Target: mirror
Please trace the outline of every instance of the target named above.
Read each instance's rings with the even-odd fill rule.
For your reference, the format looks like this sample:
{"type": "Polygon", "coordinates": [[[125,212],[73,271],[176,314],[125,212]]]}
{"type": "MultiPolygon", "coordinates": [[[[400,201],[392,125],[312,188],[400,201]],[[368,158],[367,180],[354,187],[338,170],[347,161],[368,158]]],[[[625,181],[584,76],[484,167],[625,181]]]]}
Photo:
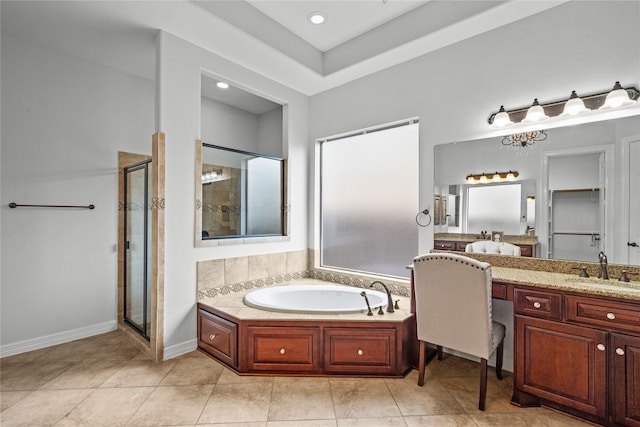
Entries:
{"type": "Polygon", "coordinates": [[[206,246],[217,245],[220,239],[234,239],[241,244],[245,238],[285,238],[287,231],[286,162],[283,155],[285,140],[286,106],[253,93],[207,73],[201,76],[201,129],[202,141],[196,142],[196,199],[195,246],[206,246]]]}
{"type": "Polygon", "coordinates": [[[438,232],[469,234],[479,235],[483,231],[500,230],[506,235],[533,235],[535,231],[535,180],[530,179],[516,182],[471,185],[467,184],[459,184],[436,187],[435,192],[442,192],[435,197],[441,199],[434,204],[434,225],[440,225],[438,232]]]}
{"type": "MultiPolygon", "coordinates": [[[[621,160],[622,152],[612,149],[622,138],[638,135],[639,129],[637,116],[628,117],[546,130],[549,138],[527,147],[502,145],[502,137],[451,143],[435,146],[435,194],[439,199],[439,207],[447,206],[447,212],[440,214],[440,223],[434,226],[435,237],[440,239],[440,233],[477,233],[482,230],[492,231],[492,227],[512,235],[535,237],[540,248],[538,256],[544,258],[593,260],[593,250],[603,248],[611,253],[608,261],[613,262],[613,222],[605,219],[614,217],[614,202],[598,198],[592,195],[584,197],[591,203],[589,208],[572,209],[568,203],[562,206],[550,206],[550,202],[564,201],[554,193],[570,191],[574,201],[578,197],[575,193],[597,188],[604,189],[623,178],[615,176],[621,172],[612,166],[621,160]],[[478,185],[466,184],[466,177],[471,174],[492,174],[496,171],[514,171],[519,173],[518,181],[521,185],[519,227],[507,229],[507,225],[491,224],[487,216],[474,226],[473,219],[476,204],[495,209],[485,214],[494,219],[502,216],[502,203],[489,202],[487,196],[469,197],[468,188],[482,189],[478,185]],[[581,255],[576,255],[566,249],[580,245],[589,246],[581,255]],[[584,222],[586,231],[577,229],[584,222]]],[[[497,183],[484,186],[497,189],[505,184],[497,183]]],[[[625,196],[618,191],[620,206],[625,196]]]]}
{"type": "Polygon", "coordinates": [[[202,154],[202,214],[201,219],[203,240],[221,238],[234,238],[252,236],[281,236],[284,232],[283,199],[284,193],[283,177],[284,173],[284,160],[210,145],[203,143],[202,154]]]}

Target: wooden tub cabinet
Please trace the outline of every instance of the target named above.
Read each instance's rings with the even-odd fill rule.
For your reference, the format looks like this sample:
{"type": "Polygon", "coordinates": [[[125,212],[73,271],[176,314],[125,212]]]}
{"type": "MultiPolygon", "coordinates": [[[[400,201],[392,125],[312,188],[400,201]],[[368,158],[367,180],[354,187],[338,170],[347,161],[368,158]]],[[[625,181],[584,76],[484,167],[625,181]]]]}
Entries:
{"type": "Polygon", "coordinates": [[[198,303],[198,348],[240,374],[265,374],[323,376],[362,376],[403,377],[411,368],[411,355],[415,337],[415,325],[413,314],[400,321],[364,320],[360,321],[314,320],[283,320],[239,319],[213,307],[198,303]]]}

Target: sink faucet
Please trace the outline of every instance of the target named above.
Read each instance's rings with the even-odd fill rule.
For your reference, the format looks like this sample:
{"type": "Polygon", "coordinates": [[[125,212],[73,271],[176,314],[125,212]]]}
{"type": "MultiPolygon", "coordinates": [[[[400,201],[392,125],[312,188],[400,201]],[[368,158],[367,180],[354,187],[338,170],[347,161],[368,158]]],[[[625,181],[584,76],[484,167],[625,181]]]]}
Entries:
{"type": "Polygon", "coordinates": [[[609,279],[608,270],[608,264],[607,257],[602,250],[601,252],[600,250],[599,257],[599,261],[600,265],[599,269],[598,278],[601,278],[607,280],[609,279]]]}
{"type": "Polygon", "coordinates": [[[373,281],[369,287],[372,288],[375,284],[379,284],[383,287],[386,292],[388,299],[387,307],[386,311],[389,313],[393,313],[395,311],[394,308],[393,302],[390,291],[386,285],[380,281],[373,281]]]}

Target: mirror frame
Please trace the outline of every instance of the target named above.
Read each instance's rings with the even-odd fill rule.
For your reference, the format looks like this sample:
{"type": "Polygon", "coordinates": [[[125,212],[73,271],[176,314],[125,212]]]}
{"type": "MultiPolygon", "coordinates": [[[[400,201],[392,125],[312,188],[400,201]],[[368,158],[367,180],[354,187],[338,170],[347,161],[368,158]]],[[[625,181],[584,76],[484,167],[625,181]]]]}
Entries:
{"type": "MultiPolygon", "coordinates": [[[[286,158],[276,158],[282,162],[282,200],[284,207],[282,214],[282,235],[235,236],[231,237],[220,236],[216,238],[202,239],[202,165],[203,147],[210,146],[201,140],[196,140],[195,153],[195,183],[194,247],[213,247],[225,245],[251,243],[263,243],[289,241],[289,217],[288,176],[288,163],[286,158]]],[[[276,159],[275,157],[263,156],[256,153],[249,153],[264,157],[276,159]]],[[[243,151],[228,149],[242,154],[243,151]]],[[[219,148],[227,149],[224,146],[219,148]]]]}

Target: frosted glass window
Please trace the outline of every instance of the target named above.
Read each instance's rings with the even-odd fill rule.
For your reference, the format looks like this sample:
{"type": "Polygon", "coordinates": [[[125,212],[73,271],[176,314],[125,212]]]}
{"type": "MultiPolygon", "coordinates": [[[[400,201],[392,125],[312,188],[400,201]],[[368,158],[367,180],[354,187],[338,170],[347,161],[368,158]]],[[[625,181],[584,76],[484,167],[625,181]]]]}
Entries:
{"type": "Polygon", "coordinates": [[[398,277],[409,277],[406,267],[418,253],[418,227],[415,220],[418,210],[418,123],[322,143],[321,192],[321,264],[326,267],[338,268],[398,277]]]}
{"type": "Polygon", "coordinates": [[[468,220],[468,233],[479,233],[484,230],[489,232],[494,231],[502,231],[506,234],[511,235],[517,235],[520,233],[521,199],[521,184],[498,185],[480,186],[469,187],[468,192],[469,203],[468,220]]]}

